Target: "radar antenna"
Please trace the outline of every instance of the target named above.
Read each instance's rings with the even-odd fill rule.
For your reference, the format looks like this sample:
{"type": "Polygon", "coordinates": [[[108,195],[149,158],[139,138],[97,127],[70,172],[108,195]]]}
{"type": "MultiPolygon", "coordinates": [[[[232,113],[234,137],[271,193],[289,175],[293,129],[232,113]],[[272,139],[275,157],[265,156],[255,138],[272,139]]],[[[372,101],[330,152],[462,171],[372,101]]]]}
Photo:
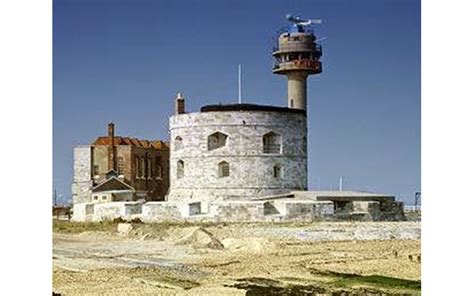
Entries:
{"type": "Polygon", "coordinates": [[[304,28],[305,26],[309,26],[312,24],[321,24],[323,20],[319,19],[301,19],[300,17],[294,16],[290,14],[287,14],[286,17],[287,20],[293,23],[293,24],[298,30],[298,32],[304,32],[304,28]]]}

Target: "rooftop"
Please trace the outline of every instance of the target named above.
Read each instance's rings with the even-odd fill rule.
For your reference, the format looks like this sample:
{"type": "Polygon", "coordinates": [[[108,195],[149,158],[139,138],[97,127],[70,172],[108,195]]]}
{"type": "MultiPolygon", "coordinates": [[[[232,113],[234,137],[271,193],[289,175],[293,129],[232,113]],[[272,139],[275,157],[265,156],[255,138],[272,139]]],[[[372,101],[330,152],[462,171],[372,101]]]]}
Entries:
{"type": "MultiPolygon", "coordinates": [[[[144,148],[167,149],[169,149],[169,143],[158,140],[142,140],[135,138],[124,137],[116,136],[114,139],[114,145],[127,145],[144,148]]],[[[91,145],[111,145],[110,137],[106,136],[101,136],[96,139],[91,145]]]]}
{"type": "Polygon", "coordinates": [[[254,104],[229,104],[225,105],[208,105],[201,107],[201,112],[215,112],[238,111],[257,111],[272,112],[289,113],[293,113],[302,114],[306,115],[306,110],[275,106],[260,105],[254,104]]]}

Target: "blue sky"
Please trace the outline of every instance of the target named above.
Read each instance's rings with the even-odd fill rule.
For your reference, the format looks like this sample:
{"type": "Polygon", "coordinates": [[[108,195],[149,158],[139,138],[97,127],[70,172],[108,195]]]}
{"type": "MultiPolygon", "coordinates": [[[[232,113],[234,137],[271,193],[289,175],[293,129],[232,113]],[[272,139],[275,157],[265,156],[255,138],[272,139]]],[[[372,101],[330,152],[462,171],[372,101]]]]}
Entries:
{"type": "Polygon", "coordinates": [[[118,135],[168,140],[168,116],[172,114],[174,95],[179,91],[185,94],[187,111],[198,111],[201,105],[217,103],[235,103],[237,99],[237,64],[243,64],[243,102],[286,106],[286,78],[271,73],[271,51],[277,31],[289,24],[284,17],[289,12],[303,17],[323,19],[323,24],[314,28],[318,36],[328,38],[323,41],[323,73],[308,79],[309,175],[309,189],[337,189],[339,176],[344,176],[344,187],[348,189],[374,191],[393,194],[411,204],[414,193],[420,189],[420,1],[414,0],[229,1],[93,0],[54,0],[53,6],[53,185],[64,198],[70,197],[72,177],[72,150],[74,145],[90,143],[96,136],[105,135],[107,122],[114,121],[118,135]]]}

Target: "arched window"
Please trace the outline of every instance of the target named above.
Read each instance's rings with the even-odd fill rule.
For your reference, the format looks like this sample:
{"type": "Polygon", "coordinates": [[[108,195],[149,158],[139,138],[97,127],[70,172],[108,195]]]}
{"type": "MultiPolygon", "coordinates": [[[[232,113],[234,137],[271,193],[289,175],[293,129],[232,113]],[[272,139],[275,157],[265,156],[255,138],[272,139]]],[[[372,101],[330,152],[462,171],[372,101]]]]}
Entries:
{"type": "Polygon", "coordinates": [[[140,170],[140,176],[141,178],[145,178],[146,170],[146,161],[144,157],[141,157],[140,170]]]}
{"type": "Polygon", "coordinates": [[[135,157],[135,177],[137,180],[140,176],[140,165],[139,158],[137,157],[135,157]]]}
{"type": "Polygon", "coordinates": [[[174,150],[177,151],[183,148],[183,143],[182,143],[183,141],[181,137],[179,136],[178,135],[175,139],[174,144],[174,150]]]}
{"type": "Polygon", "coordinates": [[[159,163],[156,167],[156,178],[158,179],[162,179],[162,167],[159,163]]]}
{"type": "Polygon", "coordinates": [[[268,154],[281,154],[281,135],[274,132],[269,132],[263,136],[263,153],[268,154]]]}
{"type": "Polygon", "coordinates": [[[282,167],[278,164],[273,167],[273,177],[276,178],[281,178],[282,176],[282,167]]]}
{"type": "Polygon", "coordinates": [[[208,136],[208,151],[209,151],[223,147],[226,145],[227,135],[220,132],[216,132],[208,136]]]}
{"type": "Polygon", "coordinates": [[[161,157],[159,156],[157,156],[155,161],[156,165],[156,177],[157,179],[161,179],[162,178],[162,174],[161,157]]]}
{"type": "Polygon", "coordinates": [[[152,177],[153,170],[151,169],[153,168],[152,165],[152,160],[151,158],[147,158],[147,179],[151,179],[152,177]]]}
{"type": "Polygon", "coordinates": [[[120,156],[118,157],[117,158],[117,171],[118,175],[123,175],[124,173],[124,158],[120,156]]]}
{"type": "Polygon", "coordinates": [[[229,163],[225,161],[221,161],[218,165],[218,174],[220,178],[224,177],[228,177],[230,174],[230,170],[229,163]]]}
{"type": "Polygon", "coordinates": [[[180,159],[177,163],[177,178],[179,179],[183,177],[184,175],[184,162],[181,160],[180,159]]]}

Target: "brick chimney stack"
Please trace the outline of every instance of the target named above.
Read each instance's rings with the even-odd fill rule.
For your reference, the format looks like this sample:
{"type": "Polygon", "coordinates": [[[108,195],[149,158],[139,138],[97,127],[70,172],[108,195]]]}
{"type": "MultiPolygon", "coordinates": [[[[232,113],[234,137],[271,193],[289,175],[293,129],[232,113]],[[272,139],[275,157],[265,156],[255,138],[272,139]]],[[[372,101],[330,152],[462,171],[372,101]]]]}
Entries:
{"type": "Polygon", "coordinates": [[[176,114],[181,114],[185,113],[185,102],[184,97],[181,93],[177,93],[177,98],[176,96],[175,102],[176,114]]]}
{"type": "Polygon", "coordinates": [[[108,126],[109,148],[108,146],[108,171],[112,170],[112,169],[116,171],[116,151],[114,146],[115,132],[115,127],[114,123],[109,123],[108,126]]]}

